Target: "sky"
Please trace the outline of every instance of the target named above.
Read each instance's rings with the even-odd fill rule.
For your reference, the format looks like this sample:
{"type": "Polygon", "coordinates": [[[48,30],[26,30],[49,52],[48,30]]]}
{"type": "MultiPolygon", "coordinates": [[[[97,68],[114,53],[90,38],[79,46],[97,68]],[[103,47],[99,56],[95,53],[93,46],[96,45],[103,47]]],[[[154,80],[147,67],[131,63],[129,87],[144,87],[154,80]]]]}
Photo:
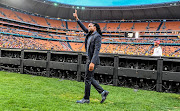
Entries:
{"type": "Polygon", "coordinates": [[[51,1],[61,3],[72,5],[85,6],[125,6],[140,5],[145,5],[149,4],[160,3],[171,2],[180,1],[180,0],[48,0],[51,1]]]}

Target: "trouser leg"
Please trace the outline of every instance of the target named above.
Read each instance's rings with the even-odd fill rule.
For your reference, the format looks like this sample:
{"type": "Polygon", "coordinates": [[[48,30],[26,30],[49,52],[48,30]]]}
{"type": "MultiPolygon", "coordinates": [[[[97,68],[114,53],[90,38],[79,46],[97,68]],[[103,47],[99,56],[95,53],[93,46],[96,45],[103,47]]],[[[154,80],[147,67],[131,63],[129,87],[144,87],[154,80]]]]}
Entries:
{"type": "Polygon", "coordinates": [[[94,78],[94,69],[93,71],[89,71],[89,64],[91,63],[87,63],[86,65],[85,74],[85,94],[84,99],[89,99],[90,95],[91,85],[92,84],[99,93],[102,93],[104,90],[103,89],[94,78]]]}
{"type": "Polygon", "coordinates": [[[104,90],[98,83],[93,77],[91,82],[95,89],[100,93],[102,93],[104,90]]]}

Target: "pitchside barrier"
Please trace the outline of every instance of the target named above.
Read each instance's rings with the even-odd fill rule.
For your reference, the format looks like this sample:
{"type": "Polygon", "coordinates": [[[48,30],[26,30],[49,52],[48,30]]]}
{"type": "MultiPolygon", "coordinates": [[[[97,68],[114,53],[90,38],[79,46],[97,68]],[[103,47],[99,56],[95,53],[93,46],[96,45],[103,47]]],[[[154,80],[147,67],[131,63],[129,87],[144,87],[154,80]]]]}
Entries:
{"type": "MultiPolygon", "coordinates": [[[[138,89],[152,90],[160,92],[165,92],[180,93],[180,58],[170,57],[163,57],[141,56],[128,55],[114,54],[104,54],[100,53],[100,59],[101,63],[96,68],[94,77],[99,83],[104,84],[125,87],[133,88],[137,90],[138,89]]],[[[53,77],[64,79],[75,80],[80,81],[84,81],[85,70],[86,58],[86,54],[81,52],[74,52],[46,50],[39,50],[17,49],[12,49],[0,48],[0,70],[22,73],[20,74],[29,74],[38,76],[53,77]]]]}

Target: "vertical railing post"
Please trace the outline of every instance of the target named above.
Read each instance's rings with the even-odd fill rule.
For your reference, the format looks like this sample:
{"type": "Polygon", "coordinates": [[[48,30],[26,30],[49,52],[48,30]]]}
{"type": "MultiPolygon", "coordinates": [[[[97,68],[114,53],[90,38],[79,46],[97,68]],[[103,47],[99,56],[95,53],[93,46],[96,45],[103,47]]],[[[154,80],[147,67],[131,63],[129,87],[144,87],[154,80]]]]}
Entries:
{"type": "Polygon", "coordinates": [[[116,55],[114,57],[114,65],[113,78],[113,85],[116,86],[118,85],[118,71],[119,61],[119,57],[120,56],[116,55]]]}
{"type": "Polygon", "coordinates": [[[21,52],[20,65],[20,73],[23,74],[24,72],[24,67],[23,63],[24,55],[24,49],[22,49],[21,52]]]}
{"type": "Polygon", "coordinates": [[[162,73],[163,69],[163,59],[161,58],[157,60],[157,80],[156,87],[156,91],[161,92],[162,92],[162,75],[163,71],[162,73]]]}
{"type": "Polygon", "coordinates": [[[51,51],[47,51],[47,55],[46,68],[46,76],[49,77],[50,77],[50,63],[51,55],[51,51]]]}
{"type": "Polygon", "coordinates": [[[80,82],[81,80],[81,69],[82,57],[82,53],[78,53],[78,62],[77,67],[78,65],[77,70],[77,81],[80,82]]]}

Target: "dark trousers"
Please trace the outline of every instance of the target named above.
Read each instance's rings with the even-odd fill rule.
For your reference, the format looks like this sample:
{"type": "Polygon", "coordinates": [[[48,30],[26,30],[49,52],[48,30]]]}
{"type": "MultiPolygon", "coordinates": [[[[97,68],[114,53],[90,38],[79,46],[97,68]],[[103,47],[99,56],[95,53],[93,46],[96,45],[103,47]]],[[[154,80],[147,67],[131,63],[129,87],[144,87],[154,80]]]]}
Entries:
{"type": "Polygon", "coordinates": [[[87,62],[86,64],[85,73],[85,92],[84,99],[89,99],[90,95],[91,85],[92,84],[96,90],[100,93],[102,93],[104,90],[98,83],[94,78],[94,71],[97,66],[96,64],[95,67],[93,71],[89,71],[89,64],[91,63],[87,62]]]}

